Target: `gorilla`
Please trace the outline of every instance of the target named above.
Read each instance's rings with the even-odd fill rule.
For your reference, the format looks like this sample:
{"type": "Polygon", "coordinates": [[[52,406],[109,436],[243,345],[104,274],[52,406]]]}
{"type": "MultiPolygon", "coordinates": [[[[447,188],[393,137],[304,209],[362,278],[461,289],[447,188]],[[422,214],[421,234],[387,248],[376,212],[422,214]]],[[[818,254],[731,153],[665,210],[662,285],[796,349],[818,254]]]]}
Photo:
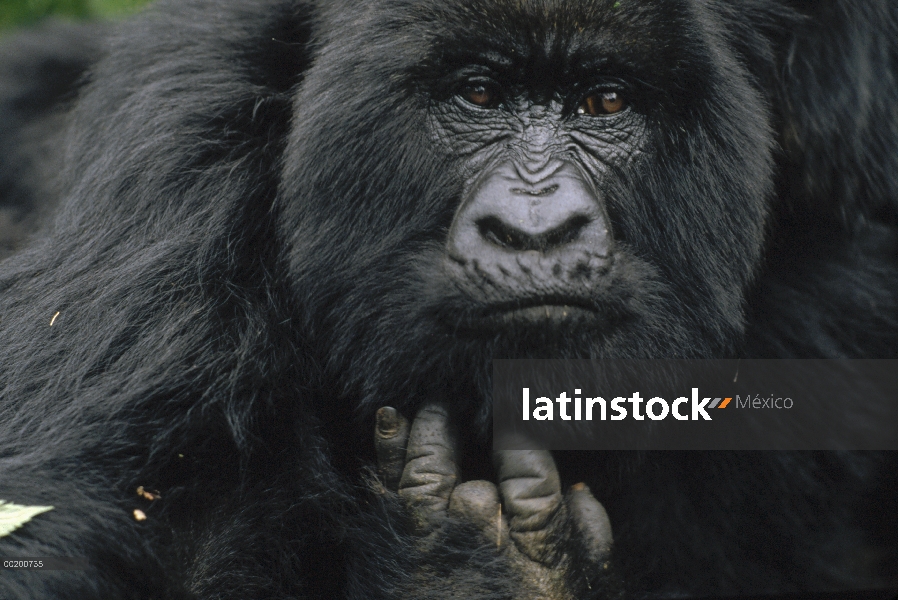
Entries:
{"type": "Polygon", "coordinates": [[[50,25],[5,39],[0,55],[0,232],[7,257],[0,265],[0,500],[54,508],[0,539],[0,558],[81,557],[88,569],[8,570],[0,578],[3,599],[660,598],[881,589],[898,584],[898,459],[889,452],[493,452],[491,448],[491,364],[495,358],[898,358],[898,7],[889,0],[577,0],[161,0],[140,16],[112,25],[50,25]]]}

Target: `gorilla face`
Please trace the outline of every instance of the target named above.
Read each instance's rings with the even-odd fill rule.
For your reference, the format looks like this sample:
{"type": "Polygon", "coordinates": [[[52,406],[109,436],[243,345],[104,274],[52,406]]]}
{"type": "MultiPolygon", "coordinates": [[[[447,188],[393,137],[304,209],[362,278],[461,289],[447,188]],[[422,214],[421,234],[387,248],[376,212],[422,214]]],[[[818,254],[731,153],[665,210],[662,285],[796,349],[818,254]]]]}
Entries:
{"type": "Polygon", "coordinates": [[[700,357],[733,353],[743,329],[743,296],[760,260],[771,189],[772,143],[768,102],[743,64],[765,66],[764,57],[734,55],[734,24],[707,6],[684,1],[547,3],[492,1],[469,3],[399,3],[389,11],[358,11],[335,5],[324,30],[341,33],[321,41],[320,52],[299,89],[281,189],[281,234],[290,241],[288,260],[296,298],[313,347],[325,348],[327,366],[348,393],[400,406],[431,390],[428,382],[440,382],[441,392],[486,399],[492,357],[700,357]]]}

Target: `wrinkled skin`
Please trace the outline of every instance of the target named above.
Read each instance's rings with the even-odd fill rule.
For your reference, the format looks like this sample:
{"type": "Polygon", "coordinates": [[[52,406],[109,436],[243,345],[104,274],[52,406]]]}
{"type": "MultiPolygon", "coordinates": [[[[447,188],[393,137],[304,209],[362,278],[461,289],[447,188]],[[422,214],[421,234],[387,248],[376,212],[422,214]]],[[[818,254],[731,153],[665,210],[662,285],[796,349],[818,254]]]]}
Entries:
{"type": "Polygon", "coordinates": [[[577,582],[570,572],[608,569],[612,539],[611,527],[607,514],[585,485],[577,483],[563,497],[558,472],[550,453],[546,451],[499,451],[494,454],[498,485],[482,480],[460,482],[457,440],[446,408],[438,404],[429,404],[421,408],[411,425],[394,408],[386,407],[378,411],[375,438],[378,460],[378,471],[389,491],[396,492],[414,513],[423,545],[428,545],[428,534],[451,518],[474,524],[486,540],[493,541],[500,552],[507,557],[520,581],[519,597],[559,600],[578,598],[568,587],[570,581],[577,582]],[[579,543],[577,555],[583,558],[575,565],[567,550],[579,543]]]}

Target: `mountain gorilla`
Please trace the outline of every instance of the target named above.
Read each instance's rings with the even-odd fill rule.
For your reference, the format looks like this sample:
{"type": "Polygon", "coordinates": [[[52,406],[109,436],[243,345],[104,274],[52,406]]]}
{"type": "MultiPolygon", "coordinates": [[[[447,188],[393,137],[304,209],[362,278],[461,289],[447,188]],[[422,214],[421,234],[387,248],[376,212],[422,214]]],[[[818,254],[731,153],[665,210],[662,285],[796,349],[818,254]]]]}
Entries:
{"type": "MultiPolygon", "coordinates": [[[[887,585],[898,571],[898,467],[890,453],[603,453],[489,452],[491,359],[506,357],[892,357],[898,356],[898,10],[890,0],[744,0],[367,0],[171,0],[107,31],[59,25],[6,42],[0,91],[0,131],[7,164],[0,203],[9,211],[58,203],[53,223],[0,265],[0,500],[55,508],[0,539],[2,557],[88,557],[87,571],[7,571],[0,579],[4,599],[231,598],[606,598],[844,589],[887,585]]],[[[25,227],[24,209],[6,227],[25,227]]]]}

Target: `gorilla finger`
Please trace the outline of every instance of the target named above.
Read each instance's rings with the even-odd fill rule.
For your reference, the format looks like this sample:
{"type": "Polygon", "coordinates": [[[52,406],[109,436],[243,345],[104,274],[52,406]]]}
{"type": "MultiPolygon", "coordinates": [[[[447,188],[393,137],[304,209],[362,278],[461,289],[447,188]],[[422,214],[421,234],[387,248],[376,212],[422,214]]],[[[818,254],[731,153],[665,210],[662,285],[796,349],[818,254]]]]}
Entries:
{"type": "Polygon", "coordinates": [[[455,435],[452,430],[447,409],[442,404],[430,404],[421,408],[411,426],[406,453],[406,462],[399,484],[399,494],[412,506],[423,512],[426,517],[446,512],[451,494],[459,478],[455,435]]]}
{"type": "Polygon", "coordinates": [[[376,414],[376,424],[374,440],[377,459],[377,470],[386,488],[392,491],[397,491],[405,464],[406,446],[408,440],[410,428],[409,421],[393,407],[381,407],[376,414]]]}
{"type": "Polygon", "coordinates": [[[558,525],[556,517],[562,507],[562,499],[559,474],[550,452],[541,450],[509,450],[494,453],[498,472],[499,488],[509,519],[509,533],[519,550],[533,560],[550,564],[555,556],[553,538],[558,525]]]}
{"type": "Polygon", "coordinates": [[[495,452],[495,460],[498,473],[499,489],[511,521],[511,528],[515,531],[532,531],[544,529],[561,504],[562,497],[558,472],[550,452],[541,450],[509,450],[495,452]]]}
{"type": "Polygon", "coordinates": [[[595,563],[604,562],[609,556],[613,539],[610,520],[602,504],[597,501],[585,484],[580,483],[571,487],[566,500],[568,511],[579,541],[583,548],[588,559],[595,563]]]}
{"type": "Polygon", "coordinates": [[[493,483],[481,480],[476,480],[463,483],[457,486],[451,494],[449,505],[449,515],[473,524],[481,530],[488,539],[495,541],[497,547],[502,545],[503,538],[507,538],[507,520],[503,517],[498,490],[493,483]]]}

